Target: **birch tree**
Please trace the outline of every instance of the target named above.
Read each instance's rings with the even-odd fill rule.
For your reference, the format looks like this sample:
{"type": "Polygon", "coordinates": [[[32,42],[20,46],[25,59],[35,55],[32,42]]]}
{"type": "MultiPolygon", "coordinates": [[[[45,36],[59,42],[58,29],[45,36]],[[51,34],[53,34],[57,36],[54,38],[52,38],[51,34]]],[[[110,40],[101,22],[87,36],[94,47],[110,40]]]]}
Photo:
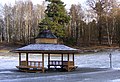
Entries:
{"type": "Polygon", "coordinates": [[[41,19],[44,18],[44,12],[45,6],[43,3],[42,5],[38,4],[34,6],[32,2],[30,1],[16,1],[14,6],[13,4],[12,6],[7,4],[5,4],[2,11],[3,11],[3,16],[1,17],[4,17],[4,20],[2,20],[4,23],[3,22],[4,26],[4,33],[3,31],[0,33],[1,37],[2,37],[1,33],[3,33],[5,40],[6,41],[9,43],[17,43],[28,44],[32,42],[32,39],[34,39],[38,33],[39,29],[38,31],[38,24],[41,19]]]}
{"type": "Polygon", "coordinates": [[[84,14],[82,8],[80,4],[76,5],[71,5],[70,11],[71,23],[70,21],[71,27],[71,35],[74,40],[74,37],[76,42],[78,45],[80,41],[78,40],[80,40],[79,37],[80,39],[82,35],[80,34],[83,34],[83,28],[82,24],[84,16],[84,14]]]}

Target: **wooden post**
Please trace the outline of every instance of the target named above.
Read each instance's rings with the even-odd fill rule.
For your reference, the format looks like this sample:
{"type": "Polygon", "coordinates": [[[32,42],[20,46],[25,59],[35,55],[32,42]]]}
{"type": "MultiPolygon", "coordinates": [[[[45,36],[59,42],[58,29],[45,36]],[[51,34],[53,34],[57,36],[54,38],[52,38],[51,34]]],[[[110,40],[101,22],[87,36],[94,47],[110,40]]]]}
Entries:
{"type": "Polygon", "coordinates": [[[50,54],[48,54],[48,71],[50,68],[50,54]]]}
{"type": "Polygon", "coordinates": [[[21,53],[19,53],[19,67],[21,64],[21,53]]]}
{"type": "Polygon", "coordinates": [[[68,55],[68,62],[69,60],[69,53],[68,55]]]}
{"type": "Polygon", "coordinates": [[[73,67],[74,65],[74,53],[73,55],[73,67]]]}
{"type": "Polygon", "coordinates": [[[63,69],[63,54],[61,54],[61,58],[62,64],[62,71],[63,69]]]}
{"type": "Polygon", "coordinates": [[[28,53],[26,53],[26,63],[28,67],[28,53]]]}
{"type": "Polygon", "coordinates": [[[44,74],[44,54],[42,52],[42,71],[44,74]]]}
{"type": "Polygon", "coordinates": [[[69,68],[69,53],[68,56],[68,73],[70,71],[69,68]]]}

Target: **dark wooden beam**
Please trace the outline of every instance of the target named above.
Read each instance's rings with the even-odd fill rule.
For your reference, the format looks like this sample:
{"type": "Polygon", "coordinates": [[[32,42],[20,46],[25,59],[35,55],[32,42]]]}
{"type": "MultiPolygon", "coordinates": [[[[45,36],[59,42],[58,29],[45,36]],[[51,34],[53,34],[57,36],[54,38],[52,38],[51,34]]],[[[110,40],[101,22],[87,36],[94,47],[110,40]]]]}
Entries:
{"type": "Polygon", "coordinates": [[[42,52],[42,70],[43,74],[45,69],[44,68],[44,54],[42,52]]]}
{"type": "Polygon", "coordinates": [[[61,60],[63,63],[63,54],[61,54],[61,60]]]}
{"type": "Polygon", "coordinates": [[[73,66],[74,64],[74,53],[73,55],[73,66]]]}
{"type": "Polygon", "coordinates": [[[19,53],[19,67],[21,64],[21,53],[19,53]]]}
{"type": "Polygon", "coordinates": [[[69,62],[70,58],[69,60],[69,53],[68,55],[68,69],[67,67],[68,73],[70,71],[69,67],[69,63],[71,62],[69,62]]]}
{"type": "Polygon", "coordinates": [[[61,54],[61,58],[62,64],[62,70],[63,68],[63,54],[61,54]]]}
{"type": "Polygon", "coordinates": [[[68,58],[68,62],[69,60],[69,54],[67,54],[68,58]]]}
{"type": "Polygon", "coordinates": [[[28,67],[28,53],[26,53],[26,61],[28,67]]]}
{"type": "Polygon", "coordinates": [[[39,53],[50,54],[69,54],[67,53],[74,54],[72,53],[76,54],[81,53],[76,50],[61,50],[63,51],[59,50],[20,50],[18,51],[14,51],[17,53],[36,53],[41,54],[39,53]]]}
{"type": "Polygon", "coordinates": [[[48,54],[48,71],[50,68],[50,54],[48,54]]]}

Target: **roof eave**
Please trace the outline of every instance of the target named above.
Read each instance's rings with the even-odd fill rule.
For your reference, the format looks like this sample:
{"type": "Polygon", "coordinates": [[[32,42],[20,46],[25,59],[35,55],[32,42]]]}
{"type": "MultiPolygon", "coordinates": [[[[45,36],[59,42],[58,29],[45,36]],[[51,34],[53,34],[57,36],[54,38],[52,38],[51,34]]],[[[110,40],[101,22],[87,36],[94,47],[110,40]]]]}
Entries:
{"type": "Polygon", "coordinates": [[[80,53],[79,50],[68,50],[70,51],[66,50],[61,50],[63,51],[59,50],[54,50],[56,51],[50,50],[44,50],[46,51],[42,50],[15,50],[11,52],[20,53],[37,53],[50,54],[79,54],[80,53]]]}

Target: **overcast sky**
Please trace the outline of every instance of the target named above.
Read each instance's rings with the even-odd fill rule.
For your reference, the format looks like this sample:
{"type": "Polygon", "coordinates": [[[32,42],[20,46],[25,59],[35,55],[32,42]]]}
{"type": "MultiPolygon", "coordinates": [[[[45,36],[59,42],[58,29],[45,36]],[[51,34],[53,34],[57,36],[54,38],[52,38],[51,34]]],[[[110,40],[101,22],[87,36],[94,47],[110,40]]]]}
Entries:
{"type": "MultiPolygon", "coordinates": [[[[66,8],[69,8],[71,4],[76,4],[80,3],[80,4],[84,5],[86,0],[62,0],[66,5],[67,3],[66,8]]],[[[4,5],[5,3],[9,4],[9,3],[13,4],[16,3],[14,2],[19,0],[17,0],[0,0],[0,4],[4,5]]],[[[30,0],[34,3],[32,4],[41,4],[42,1],[46,1],[44,0],[30,0]]],[[[21,0],[24,1],[26,0],[21,0]]]]}

